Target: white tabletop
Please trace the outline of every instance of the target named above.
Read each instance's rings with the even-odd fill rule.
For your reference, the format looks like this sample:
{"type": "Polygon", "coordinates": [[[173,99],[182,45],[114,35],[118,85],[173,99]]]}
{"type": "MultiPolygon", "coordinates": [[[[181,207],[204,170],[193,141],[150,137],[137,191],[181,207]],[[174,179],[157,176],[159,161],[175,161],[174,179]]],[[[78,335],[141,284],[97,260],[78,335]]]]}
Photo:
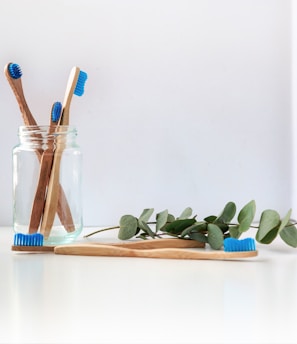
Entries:
{"type": "MultiPolygon", "coordinates": [[[[13,238],[12,228],[0,228],[0,343],[138,343],[181,343],[237,343],[297,343],[297,250],[289,247],[279,241],[268,246],[258,245],[259,257],[240,261],[201,261],[137,258],[63,256],[50,253],[40,254],[30,254],[16,253],[10,250],[13,238]]],[[[97,236],[91,240],[115,241],[116,232],[106,233],[97,236]]]]}

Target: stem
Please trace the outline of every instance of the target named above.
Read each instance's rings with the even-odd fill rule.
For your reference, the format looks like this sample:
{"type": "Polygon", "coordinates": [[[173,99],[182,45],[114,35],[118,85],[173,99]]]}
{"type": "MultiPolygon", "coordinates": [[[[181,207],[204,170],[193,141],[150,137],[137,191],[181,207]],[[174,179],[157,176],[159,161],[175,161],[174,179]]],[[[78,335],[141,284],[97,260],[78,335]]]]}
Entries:
{"type": "Polygon", "coordinates": [[[98,230],[95,231],[84,236],[86,238],[98,233],[114,229],[120,228],[120,226],[112,226],[114,227],[109,227],[98,230]]]}

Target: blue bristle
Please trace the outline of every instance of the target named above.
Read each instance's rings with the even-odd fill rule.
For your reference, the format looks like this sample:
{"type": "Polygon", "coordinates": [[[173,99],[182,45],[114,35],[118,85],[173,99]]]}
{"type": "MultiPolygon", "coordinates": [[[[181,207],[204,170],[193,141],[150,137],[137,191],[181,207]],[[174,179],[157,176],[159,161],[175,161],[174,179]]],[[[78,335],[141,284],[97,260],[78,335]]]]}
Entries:
{"type": "Polygon", "coordinates": [[[252,238],[241,239],[241,240],[234,238],[226,238],[224,241],[224,251],[229,252],[251,251],[255,251],[256,249],[255,240],[252,238]]]}
{"type": "Polygon", "coordinates": [[[86,81],[88,77],[87,73],[80,71],[76,86],[74,92],[74,94],[78,96],[82,96],[84,93],[84,88],[86,81]]]}
{"type": "Polygon", "coordinates": [[[52,118],[52,122],[57,123],[59,121],[61,114],[62,109],[62,105],[61,102],[55,102],[53,105],[51,114],[52,118]]]}
{"type": "Polygon", "coordinates": [[[16,233],[14,237],[14,245],[17,246],[43,246],[43,235],[39,233],[28,234],[16,233]]]}
{"type": "Polygon", "coordinates": [[[22,76],[22,72],[20,66],[18,64],[12,63],[10,65],[9,63],[8,69],[10,76],[14,79],[18,79],[22,76]]]}

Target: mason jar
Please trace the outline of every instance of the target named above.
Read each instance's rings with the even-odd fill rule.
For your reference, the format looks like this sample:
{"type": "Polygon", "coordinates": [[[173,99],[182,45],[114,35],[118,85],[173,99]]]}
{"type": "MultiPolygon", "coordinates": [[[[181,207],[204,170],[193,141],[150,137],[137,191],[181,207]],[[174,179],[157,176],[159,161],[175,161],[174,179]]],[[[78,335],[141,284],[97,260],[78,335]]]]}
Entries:
{"type": "Polygon", "coordinates": [[[81,232],[83,227],[81,178],[82,172],[82,156],[80,148],[77,143],[77,131],[74,126],[21,126],[18,131],[19,143],[13,150],[13,226],[15,233],[21,233],[25,234],[40,233],[44,235],[44,245],[54,245],[72,242],[81,232]]]}

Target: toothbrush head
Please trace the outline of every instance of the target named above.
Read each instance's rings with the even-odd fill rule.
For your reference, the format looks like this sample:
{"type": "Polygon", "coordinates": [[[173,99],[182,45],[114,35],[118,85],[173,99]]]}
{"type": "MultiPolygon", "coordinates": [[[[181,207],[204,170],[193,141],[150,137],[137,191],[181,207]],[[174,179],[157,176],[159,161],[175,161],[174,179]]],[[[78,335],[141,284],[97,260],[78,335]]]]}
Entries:
{"type": "Polygon", "coordinates": [[[249,251],[255,251],[256,249],[255,240],[252,238],[247,238],[239,240],[240,239],[233,238],[229,237],[231,238],[226,238],[224,241],[224,251],[226,252],[230,252],[249,251]]]}
{"type": "Polygon", "coordinates": [[[80,71],[79,74],[78,78],[74,92],[74,94],[78,96],[82,96],[84,93],[84,88],[86,81],[88,77],[87,73],[83,71],[80,71]]]}
{"type": "Polygon", "coordinates": [[[59,120],[61,116],[62,109],[62,105],[61,102],[55,102],[52,107],[51,114],[51,120],[53,123],[57,123],[59,120]]]}
{"type": "Polygon", "coordinates": [[[20,66],[18,64],[14,63],[10,63],[8,66],[8,71],[10,75],[13,79],[18,79],[22,76],[22,72],[20,66]]]}
{"type": "Polygon", "coordinates": [[[17,233],[14,236],[14,245],[21,246],[43,246],[43,242],[44,238],[42,234],[38,233],[29,234],[17,233]]]}

